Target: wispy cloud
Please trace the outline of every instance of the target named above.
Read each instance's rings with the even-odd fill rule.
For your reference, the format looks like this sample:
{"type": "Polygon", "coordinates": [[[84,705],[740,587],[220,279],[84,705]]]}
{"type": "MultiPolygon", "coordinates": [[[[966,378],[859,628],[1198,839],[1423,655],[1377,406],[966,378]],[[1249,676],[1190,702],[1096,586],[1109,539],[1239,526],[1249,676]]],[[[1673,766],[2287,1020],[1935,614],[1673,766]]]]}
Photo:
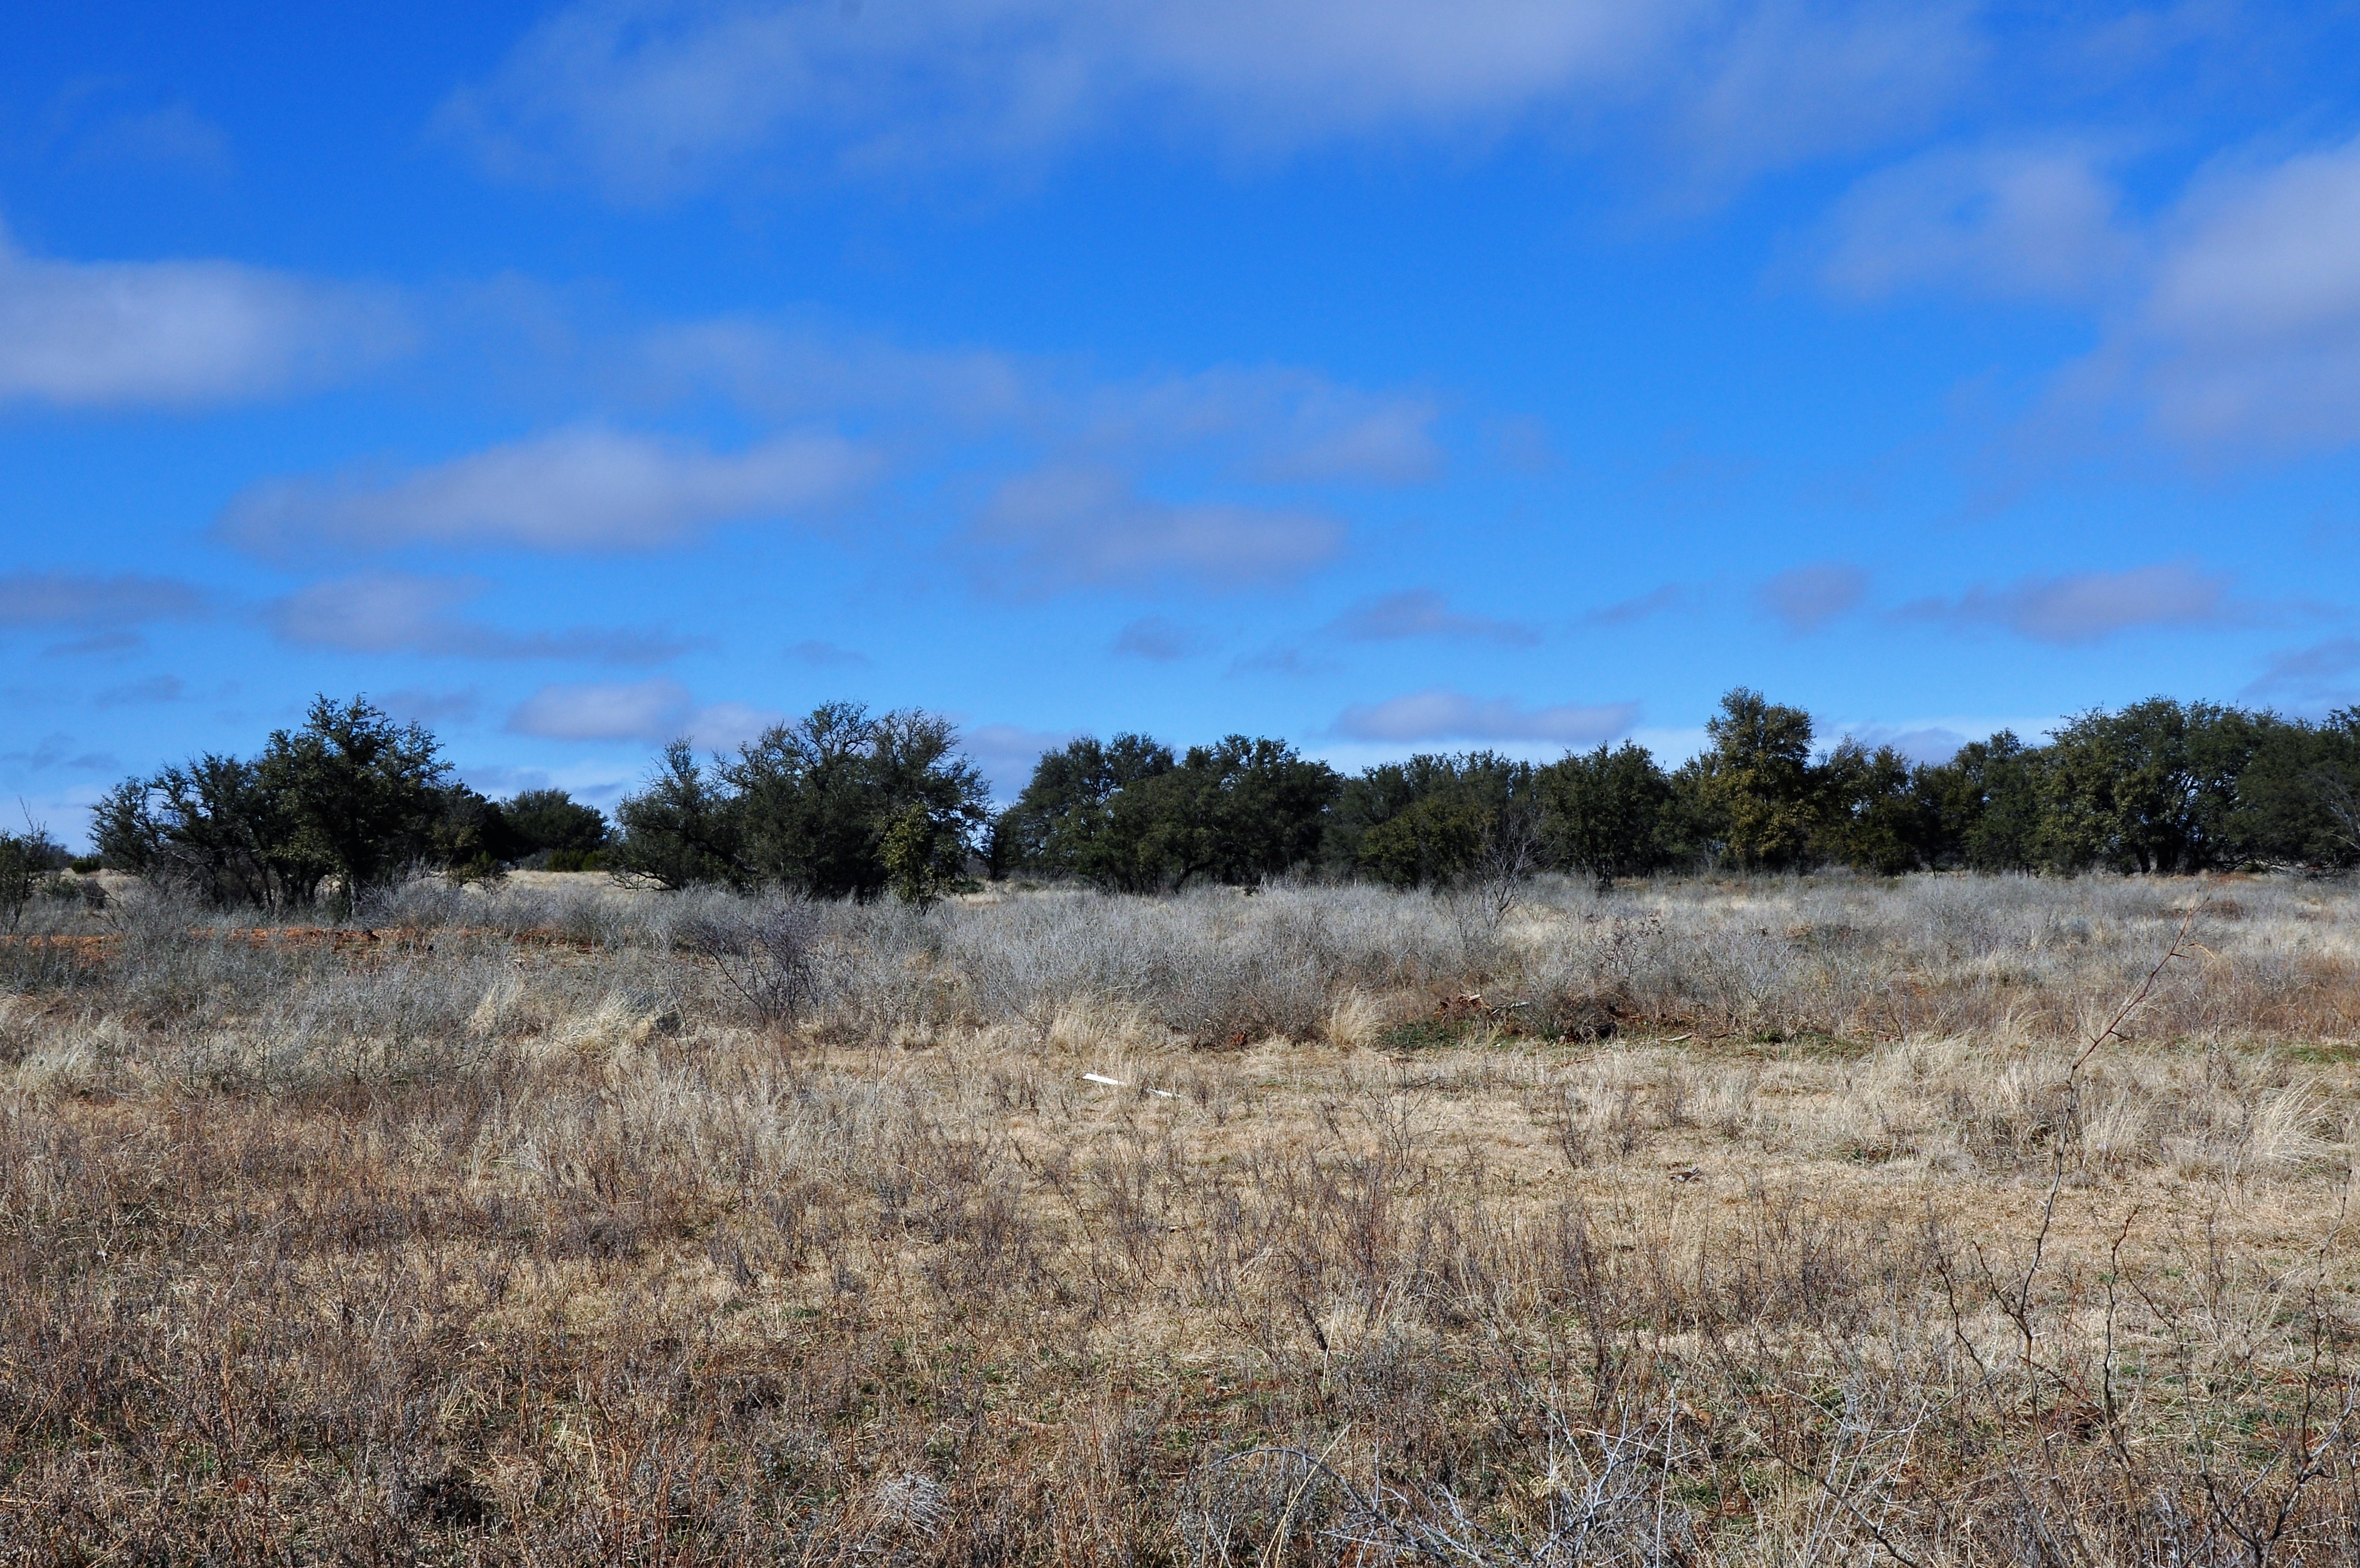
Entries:
{"type": "Polygon", "coordinates": [[[787,651],[788,657],[801,663],[818,668],[867,668],[874,663],[866,654],[821,640],[805,640],[792,644],[787,651]]]}
{"type": "Polygon", "coordinates": [[[105,115],[86,126],[74,136],[65,161],[76,167],[143,166],[218,177],[230,173],[233,162],[229,137],[223,128],[180,102],[105,115]]]}
{"type": "Polygon", "coordinates": [[[1158,663],[1174,663],[1205,652],[1207,641],[1199,633],[1164,616],[1149,616],[1131,620],[1120,629],[1112,645],[1112,651],[1120,655],[1158,663]]]}
{"type": "Polygon", "coordinates": [[[203,590],[180,580],[137,574],[94,575],[57,572],[17,571],[0,575],[0,628],[73,628],[103,633],[148,622],[193,619],[207,612],[210,601],[203,590]]]}
{"type": "Polygon", "coordinates": [[[1229,469],[1240,477],[1265,483],[1349,483],[1402,485],[1428,481],[1440,474],[1445,458],[1432,431],[1440,409],[1430,397],[1403,391],[1373,391],[1343,384],[1316,372],[1286,367],[1226,367],[1185,376],[1098,385],[1075,400],[1073,441],[1080,448],[1144,455],[1175,448],[1203,449],[1226,455],[1229,469]]]}
{"type": "Polygon", "coordinates": [[[94,707],[148,706],[177,702],[186,694],[186,685],[179,676],[159,674],[137,681],[100,690],[89,699],[94,707]]]}
{"type": "Polygon", "coordinates": [[[2136,409],[2152,432],[2180,446],[2215,455],[2273,456],[2344,446],[2360,439],[2360,136],[2289,152],[2282,140],[2213,159],[2175,195],[2142,214],[2111,170],[2118,152],[2100,141],[2063,141],[1937,149],[1864,178],[1837,207],[1824,236],[1821,279],[1833,291],[1868,299],[1920,291],[2083,304],[2097,314],[2098,346],[2058,372],[2039,418],[2063,425],[2136,409]]]}
{"type": "Polygon", "coordinates": [[[1420,587],[1360,601],[1330,624],[1328,631],[1348,640],[1364,641],[1430,638],[1462,641],[1485,641],[1513,647],[1535,647],[1543,641],[1538,630],[1523,623],[1453,610],[1442,593],[1420,587]]]}
{"type": "Polygon", "coordinates": [[[1222,593],[1287,584],[1336,558],[1344,544],[1345,527],[1326,514],[1306,509],[1210,501],[1168,502],[1144,496],[1124,476],[1099,468],[1052,467],[1005,482],[984,510],[969,538],[984,581],[1005,591],[1032,595],[1080,587],[1107,587],[1152,592],[1185,587],[1222,593]]]}
{"type": "Polygon", "coordinates": [[[1755,590],[1757,605],[1792,634],[1804,635],[1819,630],[1859,607],[1866,598],[1869,575],[1858,566],[1839,563],[1821,563],[1799,566],[1774,576],[1755,590]]]}
{"type": "Polygon", "coordinates": [[[723,747],[748,740],[783,716],[735,702],[698,706],[689,689],[676,681],[660,677],[634,683],[585,683],[548,685],[530,696],[511,713],[506,728],[514,734],[566,741],[635,741],[661,743],[683,737],[702,747],[723,747]]]}
{"type": "Polygon", "coordinates": [[[1574,746],[1594,744],[1627,733],[1638,715],[1637,704],[1527,706],[1513,698],[1482,698],[1436,687],[1374,704],[1347,707],[1335,722],[1334,732],[1346,739],[1377,741],[1545,741],[1574,746]]]}
{"type": "Polygon", "coordinates": [[[2360,696],[2360,638],[2341,637],[2271,655],[2263,673],[2244,689],[2246,697],[2291,701],[2306,706],[2351,701],[2360,696]]]}
{"type": "Polygon", "coordinates": [[[1314,653],[1305,647],[1295,644],[1278,644],[1253,653],[1240,655],[1232,661],[1226,673],[1232,677],[1268,674],[1295,678],[1303,678],[1334,674],[1343,667],[1335,661],[1314,653]]]}
{"type": "Polygon", "coordinates": [[[41,115],[42,129],[34,139],[42,152],[67,169],[142,169],[214,177],[229,174],[234,163],[228,132],[187,103],[168,95],[160,100],[147,85],[118,76],[80,76],[57,90],[41,115]]]}
{"type": "Polygon", "coordinates": [[[471,581],[382,571],[312,584],[268,606],[265,617],[277,636],[291,643],[363,652],[406,652],[473,659],[582,661],[627,664],[661,663],[683,652],[691,645],[679,638],[641,630],[575,628],[552,631],[512,632],[468,620],[456,613],[458,607],[482,593],[482,585],[471,581]]]}
{"type": "Polygon", "coordinates": [[[60,769],[79,773],[115,772],[122,766],[112,753],[95,750],[75,751],[80,742],[72,735],[52,731],[29,747],[0,751],[0,764],[29,773],[44,773],[60,769]]]}
{"type": "Polygon", "coordinates": [[[1838,203],[1830,224],[1821,279],[1838,292],[1874,300],[1928,288],[1987,296],[2083,301],[2123,279],[2138,257],[2139,242],[2125,217],[2121,194],[2109,176],[2103,149],[2085,144],[2063,143],[1939,149],[1865,177],[1838,203]]]}
{"type": "Polygon", "coordinates": [[[650,203],[759,174],[792,180],[1034,161],[1112,125],[1149,115],[1222,148],[1274,153],[1366,135],[1486,136],[1529,122],[1629,117],[1719,173],[1745,173],[1920,124],[1973,79],[1986,47],[1975,11],[1963,5],[1905,5],[1875,0],[1712,0],[1666,7],[1480,0],[1449,7],[1347,5],[1323,0],[1163,0],[1113,8],[1064,0],[976,5],[943,0],[847,14],[834,0],[728,0],[701,5],[606,0],[563,8],[530,32],[490,78],[453,96],[439,121],[500,177],[592,181],[621,203],[650,203]]]}
{"type": "Polygon", "coordinates": [[[400,719],[430,725],[450,722],[464,723],[473,721],[482,707],[481,693],[472,689],[452,691],[409,687],[385,692],[377,700],[388,713],[400,719]]]}
{"type": "Polygon", "coordinates": [[[2198,444],[2280,451],[2339,445],[2360,439],[2360,137],[2338,145],[2259,164],[2227,160],[2200,179],[2161,227],[2153,286],[2140,309],[2115,334],[2091,369],[2103,372],[2110,360],[2126,366],[2166,433],[2198,444]]]}
{"type": "Polygon", "coordinates": [[[803,517],[842,504],[875,479],[882,469],[879,455],[831,433],[792,433],[773,436],[738,452],[715,452],[689,443],[600,429],[579,429],[499,446],[391,478],[279,479],[255,486],[233,499],[221,518],[221,532],[240,545],[279,554],[319,547],[377,551],[418,544],[577,553],[645,550],[683,541],[720,522],[803,517]]]}
{"type": "Polygon", "coordinates": [[[1845,736],[1871,748],[1888,746],[1915,762],[1938,763],[1949,761],[1972,736],[1944,723],[1870,724],[1849,727],[1845,736]]]}
{"type": "Polygon", "coordinates": [[[1587,613],[1580,618],[1584,624],[1600,627],[1621,627],[1682,608],[1689,601],[1688,592],[1677,586],[1666,584],[1645,594],[1620,600],[1587,613]]]}
{"type": "Polygon", "coordinates": [[[22,400],[71,407],[203,406],[263,399],[335,379],[402,351],[410,336],[403,311],[388,293],[317,284],[288,274],[224,261],[79,262],[35,258],[17,251],[0,230],[0,401],[22,400]]]}
{"type": "Polygon", "coordinates": [[[646,331],[591,368],[620,397],[633,395],[662,401],[713,395],[770,420],[790,422],[857,415],[933,421],[958,429],[1020,428],[1061,421],[1059,367],[995,349],[977,347],[915,348],[876,336],[820,330],[807,324],[744,314],[673,323],[646,331]]]}
{"type": "Polygon", "coordinates": [[[668,400],[714,395],[770,420],[854,417],[948,439],[987,433],[1016,437],[1063,462],[1140,470],[1174,457],[1231,479],[1258,484],[1411,485],[1438,477],[1447,461],[1434,428],[1441,411],[1436,398],[1412,389],[1363,388],[1296,365],[1224,366],[1185,374],[1117,379],[1094,378],[1071,361],[973,347],[922,348],[750,316],[683,323],[650,332],[597,370],[621,395],[668,400]]]}
{"type": "Polygon", "coordinates": [[[148,639],[140,632],[118,630],[94,632],[49,644],[42,649],[43,657],[68,658],[120,656],[144,650],[148,645],[148,639]]]}
{"type": "Polygon", "coordinates": [[[2231,600],[2231,578],[2183,563],[2164,563],[2124,570],[2025,577],[2003,586],[1974,586],[1955,600],[1928,599],[1907,607],[1898,614],[1905,619],[1946,621],[1956,625],[1996,627],[2037,641],[2063,645],[2095,642],[2123,632],[2156,628],[2229,625],[2251,619],[2251,612],[2231,600]]]}

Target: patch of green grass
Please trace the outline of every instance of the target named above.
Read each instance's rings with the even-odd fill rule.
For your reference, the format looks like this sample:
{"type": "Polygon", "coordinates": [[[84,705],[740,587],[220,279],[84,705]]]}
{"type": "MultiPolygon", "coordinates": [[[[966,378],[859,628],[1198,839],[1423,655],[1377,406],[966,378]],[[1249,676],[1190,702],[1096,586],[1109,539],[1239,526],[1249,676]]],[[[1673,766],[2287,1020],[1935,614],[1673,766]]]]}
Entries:
{"type": "Polygon", "coordinates": [[[2287,1055],[2294,1060],[2311,1065],[2346,1065],[2360,1061],[2360,1043],[2348,1042],[2319,1041],[2287,1047],[2287,1055]]]}

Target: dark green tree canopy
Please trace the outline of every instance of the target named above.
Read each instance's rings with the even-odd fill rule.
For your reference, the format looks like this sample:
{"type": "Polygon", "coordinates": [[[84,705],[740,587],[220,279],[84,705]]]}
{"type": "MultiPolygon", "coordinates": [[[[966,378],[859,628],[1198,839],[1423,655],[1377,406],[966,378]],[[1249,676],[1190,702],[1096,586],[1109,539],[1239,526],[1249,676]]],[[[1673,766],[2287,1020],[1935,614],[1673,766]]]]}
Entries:
{"type": "Polygon", "coordinates": [[[521,792],[500,805],[502,813],[526,855],[555,851],[585,856],[605,848],[609,826],[603,813],[589,805],[574,801],[566,790],[544,788],[521,792]]]}
{"type": "Polygon", "coordinates": [[[433,831],[446,806],[442,790],[450,768],[440,757],[435,738],[420,724],[400,725],[361,697],[340,704],[323,696],[316,698],[301,729],[272,732],[257,766],[259,787],[284,803],[292,829],[289,845],[294,855],[334,882],[339,906],[346,911],[358,894],[387,884],[428,857],[433,831]]]}
{"type": "Polygon", "coordinates": [[[672,890],[710,882],[747,887],[755,878],[743,858],[742,812],[727,784],[707,773],[685,739],[670,743],[640,792],[622,799],[616,813],[621,839],[611,858],[617,872],[672,890]]]}
{"type": "Polygon", "coordinates": [[[1042,756],[1026,788],[995,823],[990,845],[995,873],[1108,881],[1116,875],[1109,836],[1114,800],[1120,793],[1171,770],[1176,762],[1172,749],[1143,735],[1123,732],[1104,742],[1084,736],[1042,756]]]}
{"type": "Polygon", "coordinates": [[[958,753],[956,728],[939,717],[911,709],[873,716],[858,703],[830,703],[793,724],[775,726],[727,756],[701,766],[685,740],[673,742],[648,786],[618,806],[621,841],[610,854],[617,870],[670,887],[705,882],[790,887],[818,897],[873,896],[890,887],[914,900],[926,900],[961,883],[989,816],[989,787],[972,762],[958,753]]]}
{"type": "Polygon", "coordinates": [[[1394,886],[1449,887],[1485,872],[1526,839],[1537,846],[1542,812],[1535,765],[1487,751],[1452,756],[1420,754],[1402,763],[1379,764],[1343,783],[1331,823],[1329,861],[1336,870],[1368,875],[1394,886]]]}
{"type": "Polygon", "coordinates": [[[1665,864],[1677,832],[1669,817],[1674,794],[1672,783],[1645,748],[1629,741],[1611,750],[1603,743],[1589,753],[1574,753],[1539,771],[1536,781],[1543,808],[1544,847],[1551,862],[1606,884],[1617,878],[1642,875],[1665,864]]]}
{"type": "Polygon", "coordinates": [[[1085,739],[1043,756],[1023,795],[1001,819],[995,838],[1001,867],[1016,874],[1071,876],[1110,890],[1142,892],[1183,886],[1198,879],[1246,884],[1317,862],[1327,835],[1328,811],[1342,785],[1334,771],[1278,740],[1233,736],[1175,758],[1170,749],[1143,736],[1123,734],[1109,744],[1085,739]]]}
{"type": "Polygon", "coordinates": [[[325,894],[340,913],[349,913],[355,900],[422,865],[444,863],[446,823],[469,793],[451,784],[434,737],[419,725],[398,723],[362,696],[342,702],[317,696],[301,728],[273,731],[259,756],[250,761],[210,753],[116,786],[93,809],[92,837],[107,864],[184,883],[217,902],[277,906],[309,905],[325,894]]]}
{"type": "Polygon", "coordinates": [[[1691,822],[1709,853],[1748,870],[1786,870],[1807,862],[1824,806],[1810,762],[1815,726],[1808,711],[1768,702],[1759,692],[1740,686],[1723,696],[1720,713],[1706,723],[1710,749],[1681,769],[1678,783],[1689,797],[1691,822]]]}

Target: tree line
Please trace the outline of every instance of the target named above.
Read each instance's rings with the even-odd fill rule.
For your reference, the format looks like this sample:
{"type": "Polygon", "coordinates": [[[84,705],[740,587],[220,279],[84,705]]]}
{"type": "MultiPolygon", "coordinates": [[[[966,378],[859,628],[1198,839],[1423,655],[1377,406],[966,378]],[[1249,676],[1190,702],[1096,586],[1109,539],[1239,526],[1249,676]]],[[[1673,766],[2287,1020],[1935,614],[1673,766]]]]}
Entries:
{"type": "Polygon", "coordinates": [[[254,758],[210,752],[117,784],[93,806],[91,834],[99,864],[174,884],[216,904],[286,910],[323,904],[348,915],[357,898],[427,869],[466,881],[526,862],[580,870],[593,863],[609,837],[604,814],[558,790],[533,790],[497,802],[455,780],[434,736],[421,725],[399,723],[361,696],[342,703],[321,696],[300,728],[273,731],[254,758]]]}
{"type": "Polygon", "coordinates": [[[2179,872],[2250,865],[2344,868],[2360,860],[2360,709],[2314,722],[2221,705],[2161,698],[2079,716],[2035,744],[2004,731],[1930,763],[1846,737],[1821,750],[1810,715],[1741,687],[1723,696],[1700,754],[1668,769],[1634,741],[1535,762],[1484,751],[1416,756],[1346,774],[1280,740],[1238,735],[1182,750],[1141,734],[1078,739],[1043,755],[1015,803],[994,814],[988,784],[940,716],[837,702],[708,758],[677,740],[613,819],[554,789],[493,800],[454,780],[431,731],[396,722],[364,699],[316,699],[301,728],[274,732],[252,759],[209,753],[118,785],[93,808],[93,837],[104,864],[177,883],[221,904],[337,906],[421,870],[466,880],[520,865],[605,870],[642,884],[792,888],[814,896],[931,900],[986,877],[1073,882],[1113,891],[1153,892],[1295,873],[1428,888],[1506,882],[1547,869],[1609,881],[1666,870],[1804,871],[1836,865],[1887,876],[1919,870],[2179,872]]]}
{"type": "Polygon", "coordinates": [[[1723,696],[1700,754],[1669,770],[1633,741],[1536,763],[1480,751],[1379,764],[1349,778],[1273,742],[1235,739],[1181,755],[1140,735],[1076,741],[1046,756],[991,839],[995,871],[1133,889],[1178,885],[1200,875],[1238,882],[1292,869],[1423,887],[1553,869],[1608,881],[1663,870],[1802,871],[1838,865],[1887,876],[1916,870],[2184,872],[2244,865],[2344,867],[2360,858],[2360,710],[2343,709],[2319,724],[2220,705],[2160,698],[2077,717],[2035,745],[2005,730],[1934,763],[1846,737],[1822,751],[1809,714],[1741,687],[1723,696]]]}

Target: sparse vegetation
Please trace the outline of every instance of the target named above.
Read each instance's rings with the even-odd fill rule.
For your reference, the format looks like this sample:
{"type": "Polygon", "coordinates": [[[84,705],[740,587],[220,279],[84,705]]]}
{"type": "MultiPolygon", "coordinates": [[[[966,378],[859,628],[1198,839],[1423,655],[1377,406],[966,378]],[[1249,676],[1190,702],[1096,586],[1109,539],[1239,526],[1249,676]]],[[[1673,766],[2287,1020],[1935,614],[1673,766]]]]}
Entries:
{"type": "Polygon", "coordinates": [[[251,762],[208,756],[117,790],[95,814],[107,874],[77,870],[40,834],[0,842],[0,1546],[21,1561],[729,1562],[1561,1565],[2360,1563],[2360,1387],[2348,1205],[2360,1096],[2360,895],[2326,872],[2353,853],[2349,715],[2323,726],[2165,702],[2078,719],[2040,748],[1996,736],[1933,768],[1847,740],[1818,752],[1808,716],[1732,692],[1702,756],[1668,773],[1635,745],[1538,764],[1481,752],[1338,773],[1277,742],[1240,737],[1179,752],[1137,735],[1060,748],[987,837],[983,784],[940,718],[832,705],[716,760],[673,746],[618,823],[552,791],[495,803],[452,782],[431,735],[328,700],[251,762]],[[1888,875],[1925,866],[2187,871],[2278,862],[2302,875],[1888,875]]]}
{"type": "Polygon", "coordinates": [[[37,898],[0,953],[0,1542],[16,1561],[1570,1563],[2343,1563],[2360,1555],[2348,1190],[2360,1075],[2360,901],[2339,885],[2282,879],[1774,878],[1622,884],[1540,877],[1495,921],[1463,894],[1280,884],[1148,899],[1054,891],[911,905],[643,891],[525,872],[486,887],[414,880],[365,894],[349,929],[259,925],[123,883],[105,909],[37,898]]]}

